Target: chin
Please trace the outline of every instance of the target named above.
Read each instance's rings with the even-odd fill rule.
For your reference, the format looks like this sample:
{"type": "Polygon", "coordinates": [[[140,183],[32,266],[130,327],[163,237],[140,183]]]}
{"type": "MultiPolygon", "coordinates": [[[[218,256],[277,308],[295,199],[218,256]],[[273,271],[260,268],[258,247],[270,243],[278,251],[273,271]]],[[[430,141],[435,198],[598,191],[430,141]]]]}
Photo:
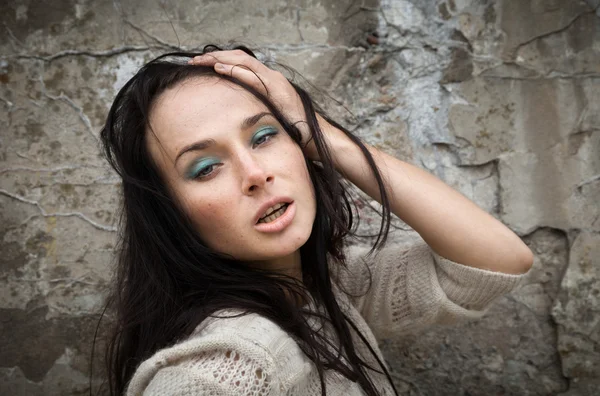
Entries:
{"type": "Polygon", "coordinates": [[[263,252],[259,256],[263,257],[262,260],[270,260],[285,257],[293,254],[299,250],[304,243],[299,244],[289,244],[285,246],[281,246],[271,248],[267,251],[263,252]]]}
{"type": "Polygon", "coordinates": [[[310,236],[310,232],[305,235],[298,235],[291,237],[287,237],[285,242],[279,241],[274,241],[270,243],[265,243],[264,246],[265,250],[257,254],[255,260],[270,260],[285,257],[293,254],[299,250],[308,240],[310,236]]]}

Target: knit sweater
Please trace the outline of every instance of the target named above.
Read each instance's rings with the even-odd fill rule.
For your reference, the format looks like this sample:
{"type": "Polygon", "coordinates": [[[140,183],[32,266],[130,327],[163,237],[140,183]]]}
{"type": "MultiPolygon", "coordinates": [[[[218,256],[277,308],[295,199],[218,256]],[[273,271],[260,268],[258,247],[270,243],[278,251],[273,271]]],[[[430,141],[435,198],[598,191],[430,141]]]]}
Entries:
{"type": "MultiPolygon", "coordinates": [[[[387,246],[375,255],[365,258],[366,249],[350,248],[347,253],[347,269],[330,265],[334,294],[341,309],[363,334],[382,362],[383,357],[377,345],[378,340],[400,337],[435,324],[447,325],[480,318],[485,314],[493,300],[513,290],[525,276],[490,271],[467,266],[453,262],[438,255],[427,244],[421,243],[410,247],[387,246]],[[366,294],[370,270],[373,283],[366,294]]],[[[188,338],[157,352],[138,367],[128,386],[127,396],[233,395],[238,396],[290,395],[311,396],[321,395],[321,386],[315,364],[304,354],[295,340],[272,321],[257,314],[249,314],[232,318],[223,318],[240,312],[229,309],[204,320],[188,338]]],[[[365,395],[360,386],[333,370],[326,370],[325,375],[327,395],[365,395]]],[[[366,370],[381,395],[394,395],[393,391],[385,375],[366,370]]],[[[352,332],[353,341],[359,355],[373,367],[382,371],[365,344],[352,332]]],[[[329,327],[324,328],[311,317],[308,324],[334,338],[334,330],[329,327]]],[[[310,308],[325,313],[324,309],[311,301],[310,308]]]]}

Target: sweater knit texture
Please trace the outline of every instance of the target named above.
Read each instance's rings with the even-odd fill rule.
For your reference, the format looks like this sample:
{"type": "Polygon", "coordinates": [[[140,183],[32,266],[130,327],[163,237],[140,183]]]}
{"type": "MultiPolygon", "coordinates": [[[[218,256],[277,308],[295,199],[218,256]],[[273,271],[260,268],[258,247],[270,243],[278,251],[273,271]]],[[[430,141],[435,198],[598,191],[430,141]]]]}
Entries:
{"type": "MultiPolygon", "coordinates": [[[[330,265],[334,294],[341,309],[363,334],[382,362],[384,357],[377,345],[378,340],[397,338],[437,324],[446,325],[481,318],[494,300],[516,288],[526,274],[515,275],[475,268],[453,262],[438,255],[424,242],[409,247],[389,246],[368,258],[364,257],[368,249],[354,247],[347,250],[347,268],[330,265]],[[373,278],[369,291],[365,293],[369,285],[369,269],[373,278]]],[[[160,350],[138,367],[127,388],[127,396],[152,396],[215,395],[248,396],[284,395],[321,396],[321,387],[316,366],[302,351],[294,339],[272,321],[255,313],[232,318],[206,318],[190,336],[172,346],[160,350]]],[[[365,394],[360,386],[333,370],[324,372],[327,395],[359,396],[365,394]]],[[[395,395],[385,375],[366,370],[381,395],[395,395]]],[[[382,371],[365,344],[352,332],[354,344],[359,355],[373,367],[382,371]]],[[[309,325],[333,335],[334,330],[309,319],[309,325]]],[[[241,311],[227,310],[213,316],[233,316],[241,311]]],[[[310,308],[323,313],[325,308],[315,306],[311,300],[310,308]]]]}

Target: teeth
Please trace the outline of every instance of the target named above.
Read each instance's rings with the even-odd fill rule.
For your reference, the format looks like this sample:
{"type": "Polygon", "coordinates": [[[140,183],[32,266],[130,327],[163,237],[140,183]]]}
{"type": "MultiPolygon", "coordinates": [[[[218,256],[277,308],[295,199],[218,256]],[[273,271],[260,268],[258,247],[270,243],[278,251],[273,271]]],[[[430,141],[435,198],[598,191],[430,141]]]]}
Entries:
{"type": "MultiPolygon", "coordinates": [[[[285,208],[282,209],[284,210],[280,210],[280,209],[287,204],[278,204],[273,207],[279,209],[274,213],[266,217],[261,218],[258,223],[268,223],[273,221],[279,217],[285,212],[285,208]]],[[[267,213],[271,212],[271,207],[267,212],[267,213]]]]}
{"type": "MultiPolygon", "coordinates": [[[[265,211],[265,215],[269,213],[271,213],[277,210],[286,204],[282,203],[279,203],[269,208],[265,211]]],[[[260,219],[266,219],[264,216],[260,219]]]]}

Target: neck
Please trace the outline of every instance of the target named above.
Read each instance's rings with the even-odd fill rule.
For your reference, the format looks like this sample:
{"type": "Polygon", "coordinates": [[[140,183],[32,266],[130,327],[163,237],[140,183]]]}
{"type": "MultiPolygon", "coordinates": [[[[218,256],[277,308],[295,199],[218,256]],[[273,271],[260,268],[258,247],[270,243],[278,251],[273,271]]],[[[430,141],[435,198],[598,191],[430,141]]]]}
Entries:
{"type": "Polygon", "coordinates": [[[302,268],[300,251],[298,250],[289,255],[275,258],[270,260],[256,261],[249,263],[252,267],[269,270],[292,277],[301,282],[302,282],[302,268]]]}
{"type": "MultiPolygon", "coordinates": [[[[269,260],[251,262],[250,265],[255,268],[265,269],[289,276],[303,284],[301,256],[299,249],[293,253],[289,255],[269,260]]],[[[307,303],[306,301],[297,301],[296,299],[295,303],[300,306],[301,306],[307,303]]]]}

